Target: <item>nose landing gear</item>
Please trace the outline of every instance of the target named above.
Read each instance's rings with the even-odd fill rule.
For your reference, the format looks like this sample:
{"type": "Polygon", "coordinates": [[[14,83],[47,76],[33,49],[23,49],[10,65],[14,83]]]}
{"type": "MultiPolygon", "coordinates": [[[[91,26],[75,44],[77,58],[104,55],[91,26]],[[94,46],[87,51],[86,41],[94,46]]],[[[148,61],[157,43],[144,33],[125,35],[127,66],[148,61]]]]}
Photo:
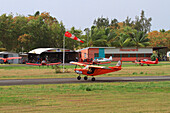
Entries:
{"type": "Polygon", "coordinates": [[[80,75],[76,78],[79,80],[81,80],[81,76],[80,75]]]}

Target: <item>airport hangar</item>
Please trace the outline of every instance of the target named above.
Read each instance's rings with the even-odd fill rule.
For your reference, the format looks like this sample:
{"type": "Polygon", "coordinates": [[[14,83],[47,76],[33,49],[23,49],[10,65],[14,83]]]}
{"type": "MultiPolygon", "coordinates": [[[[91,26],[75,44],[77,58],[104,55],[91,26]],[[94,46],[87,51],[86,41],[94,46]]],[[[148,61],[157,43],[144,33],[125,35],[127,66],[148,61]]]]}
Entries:
{"type": "MultiPolygon", "coordinates": [[[[71,61],[76,61],[76,57],[78,57],[79,61],[83,61],[83,60],[87,61],[87,59],[91,59],[102,58],[109,58],[111,55],[113,59],[113,61],[117,61],[121,59],[123,61],[132,61],[136,60],[147,59],[151,60],[151,55],[154,53],[152,52],[156,49],[153,47],[145,47],[141,48],[131,47],[122,48],[110,47],[89,47],[81,49],[75,51],[73,50],[65,49],[65,62],[69,63],[71,61]]],[[[38,48],[33,50],[28,53],[28,58],[32,63],[33,59],[34,58],[38,57],[43,58],[48,58],[49,61],[53,63],[54,62],[62,62],[63,60],[63,49],[61,48],[38,48]]],[[[158,48],[155,50],[163,49],[165,48],[158,48]]]]}
{"type": "MultiPolygon", "coordinates": [[[[39,63],[43,60],[46,60],[51,63],[59,62],[63,62],[63,48],[36,48],[38,49],[34,49],[29,52],[28,53],[28,62],[33,63],[39,63]]],[[[68,63],[71,61],[75,61],[76,59],[77,56],[78,58],[78,53],[73,50],[65,49],[65,62],[68,63]]]]}
{"type": "MultiPolygon", "coordinates": [[[[0,57],[4,58],[13,57],[19,57],[19,54],[17,53],[10,52],[4,51],[2,52],[0,52],[0,57]]],[[[20,63],[20,59],[11,59],[13,60],[9,60],[8,62],[13,64],[17,64],[20,63]]],[[[0,59],[0,63],[3,63],[3,60],[0,59]]]]}
{"type": "Polygon", "coordinates": [[[150,61],[151,57],[152,53],[153,55],[153,49],[152,47],[142,48],[128,47],[124,48],[108,47],[88,47],[86,48],[81,49],[76,51],[79,52],[79,58],[81,58],[83,60],[87,59],[91,60],[89,59],[104,58],[109,58],[111,55],[113,59],[113,61],[117,61],[121,59],[123,61],[133,61],[137,59],[138,60],[145,59],[149,59],[150,61]]]}

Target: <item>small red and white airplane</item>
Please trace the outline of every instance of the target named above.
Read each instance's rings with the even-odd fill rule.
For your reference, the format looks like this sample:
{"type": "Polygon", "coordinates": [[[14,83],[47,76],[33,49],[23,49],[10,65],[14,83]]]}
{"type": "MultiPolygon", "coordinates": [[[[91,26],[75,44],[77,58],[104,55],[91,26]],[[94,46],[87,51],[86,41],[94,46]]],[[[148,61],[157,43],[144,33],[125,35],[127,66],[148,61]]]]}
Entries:
{"type": "Polygon", "coordinates": [[[145,59],[138,61],[134,61],[135,64],[140,64],[142,67],[145,63],[146,64],[149,66],[151,64],[158,64],[158,58],[156,58],[156,61],[151,61],[147,59],[145,59]]]}
{"type": "Polygon", "coordinates": [[[118,61],[117,65],[113,67],[98,66],[92,65],[88,65],[76,62],[69,62],[72,64],[76,65],[75,69],[73,70],[78,74],[80,75],[76,78],[79,80],[81,79],[81,75],[80,77],[81,74],[86,75],[84,78],[84,80],[86,80],[89,78],[86,76],[92,76],[92,79],[90,80],[95,81],[94,75],[95,76],[99,75],[113,72],[118,71],[122,69],[121,67],[122,63],[122,61],[118,61]],[[77,64],[80,68],[77,69],[77,64]]]}
{"type": "Polygon", "coordinates": [[[51,66],[61,64],[61,62],[53,63],[47,63],[44,59],[42,62],[38,64],[39,63],[26,63],[27,65],[31,65],[40,66],[38,67],[43,66],[51,66]]]}
{"type": "Polygon", "coordinates": [[[7,64],[11,64],[7,61],[9,60],[16,59],[21,59],[23,57],[12,57],[4,58],[0,57],[1,61],[2,59],[4,64],[5,64],[9,63],[7,64]]]}

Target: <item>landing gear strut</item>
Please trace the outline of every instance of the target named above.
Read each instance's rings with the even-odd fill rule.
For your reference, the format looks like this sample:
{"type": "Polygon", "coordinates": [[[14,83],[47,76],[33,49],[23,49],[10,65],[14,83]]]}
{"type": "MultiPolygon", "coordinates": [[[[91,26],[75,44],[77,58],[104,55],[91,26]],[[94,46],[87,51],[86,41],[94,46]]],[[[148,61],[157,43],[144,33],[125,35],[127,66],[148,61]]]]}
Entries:
{"type": "Polygon", "coordinates": [[[80,75],[76,78],[79,80],[81,80],[81,76],[80,75]]]}

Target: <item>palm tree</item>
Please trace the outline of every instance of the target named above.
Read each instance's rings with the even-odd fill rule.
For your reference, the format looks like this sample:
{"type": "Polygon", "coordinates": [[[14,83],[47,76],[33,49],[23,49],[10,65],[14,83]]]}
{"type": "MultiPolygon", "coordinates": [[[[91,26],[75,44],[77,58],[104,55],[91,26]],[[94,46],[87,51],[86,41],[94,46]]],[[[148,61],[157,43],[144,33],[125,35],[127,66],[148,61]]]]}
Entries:
{"type": "Polygon", "coordinates": [[[40,15],[40,12],[39,11],[35,11],[37,12],[33,15],[28,14],[30,15],[27,16],[34,16],[35,17],[40,15]]]}
{"type": "Polygon", "coordinates": [[[131,45],[130,41],[131,43],[131,38],[124,34],[121,34],[121,35],[117,37],[117,38],[114,42],[113,44],[117,47],[123,48],[121,47],[127,47],[131,46],[131,45]]]}
{"type": "Polygon", "coordinates": [[[90,35],[90,29],[89,28],[85,28],[84,30],[86,33],[87,39],[86,44],[87,42],[87,46],[88,48],[88,44],[90,35]]]}
{"type": "Polygon", "coordinates": [[[140,31],[135,33],[130,34],[132,38],[132,41],[133,45],[137,47],[137,48],[140,47],[145,47],[149,45],[149,39],[145,37],[148,37],[143,33],[145,32],[140,31]]]}

